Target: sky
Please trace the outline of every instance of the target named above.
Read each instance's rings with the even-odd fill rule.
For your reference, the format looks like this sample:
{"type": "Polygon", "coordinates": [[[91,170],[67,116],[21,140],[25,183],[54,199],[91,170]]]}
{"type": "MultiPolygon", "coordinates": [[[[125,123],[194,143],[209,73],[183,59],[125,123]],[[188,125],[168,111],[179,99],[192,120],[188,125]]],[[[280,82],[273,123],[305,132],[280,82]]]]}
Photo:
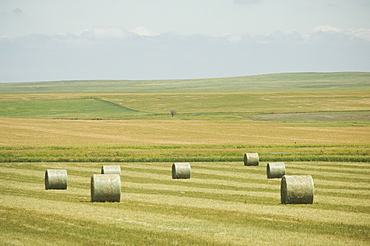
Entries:
{"type": "Polygon", "coordinates": [[[99,80],[103,79],[124,80],[188,79],[244,76],[261,74],[295,72],[313,72],[370,71],[370,0],[161,0],[0,0],[0,82],[56,81],[61,80],[99,80]]]}

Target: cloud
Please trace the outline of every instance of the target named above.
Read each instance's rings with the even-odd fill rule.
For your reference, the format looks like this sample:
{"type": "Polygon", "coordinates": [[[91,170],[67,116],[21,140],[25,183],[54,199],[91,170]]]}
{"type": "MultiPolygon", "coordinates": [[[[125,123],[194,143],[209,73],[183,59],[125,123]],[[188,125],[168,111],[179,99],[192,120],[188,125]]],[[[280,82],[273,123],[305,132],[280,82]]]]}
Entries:
{"type": "Polygon", "coordinates": [[[132,31],[132,32],[137,34],[141,36],[157,36],[160,34],[158,33],[157,33],[143,26],[139,26],[137,27],[130,31],[132,31]]]}
{"type": "Polygon", "coordinates": [[[370,29],[360,28],[356,28],[358,29],[349,29],[347,32],[349,35],[360,38],[365,40],[370,41],[370,29]]]}
{"type": "Polygon", "coordinates": [[[370,57],[370,40],[366,39],[370,33],[368,29],[358,29],[344,30],[333,27],[316,27],[312,32],[303,34],[295,31],[285,32],[280,31],[265,35],[234,35],[229,33],[217,36],[201,35],[182,35],[175,33],[166,33],[153,35],[151,31],[143,27],[129,31],[119,27],[95,27],[73,34],[41,35],[33,35],[14,38],[0,37],[0,82],[56,80],[101,79],[153,79],[226,77],[268,73],[312,71],[316,72],[329,71],[369,71],[370,57]]]}
{"type": "Polygon", "coordinates": [[[22,14],[23,12],[20,8],[16,8],[11,11],[15,14],[22,14]]]}
{"type": "Polygon", "coordinates": [[[318,26],[314,28],[313,29],[314,32],[336,32],[338,33],[343,31],[344,30],[335,27],[326,25],[327,26],[318,26]]]}
{"type": "Polygon", "coordinates": [[[93,28],[84,30],[76,33],[76,35],[82,37],[87,38],[104,39],[108,40],[111,39],[120,39],[125,38],[130,34],[124,28],[116,27],[95,27],[93,28]]]}
{"type": "Polygon", "coordinates": [[[335,35],[339,36],[340,34],[343,39],[343,37],[352,38],[357,38],[362,39],[368,41],[370,41],[370,29],[363,28],[347,29],[342,29],[332,26],[319,26],[314,28],[313,27],[313,32],[316,33],[323,33],[328,34],[335,35]]]}

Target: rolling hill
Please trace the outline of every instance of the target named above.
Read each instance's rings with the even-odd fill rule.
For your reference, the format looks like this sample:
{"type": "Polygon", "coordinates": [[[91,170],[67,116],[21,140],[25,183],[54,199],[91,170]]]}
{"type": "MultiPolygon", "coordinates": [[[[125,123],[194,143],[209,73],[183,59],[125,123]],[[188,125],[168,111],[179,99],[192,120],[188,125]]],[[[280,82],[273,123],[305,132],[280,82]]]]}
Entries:
{"type": "Polygon", "coordinates": [[[337,73],[295,73],[271,74],[239,77],[200,79],[178,80],[100,80],[66,81],[34,82],[10,83],[4,83],[0,84],[0,93],[117,93],[139,93],[162,92],[215,92],[226,91],[230,92],[234,91],[269,90],[313,89],[342,88],[361,88],[370,86],[370,72],[339,72],[337,73]]]}

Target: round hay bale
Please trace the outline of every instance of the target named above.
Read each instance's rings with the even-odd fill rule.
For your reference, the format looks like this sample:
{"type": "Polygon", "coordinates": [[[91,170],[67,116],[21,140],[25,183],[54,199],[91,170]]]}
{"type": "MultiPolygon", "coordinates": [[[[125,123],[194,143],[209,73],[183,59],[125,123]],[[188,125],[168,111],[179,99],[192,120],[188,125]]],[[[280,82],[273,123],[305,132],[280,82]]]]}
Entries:
{"type": "Polygon", "coordinates": [[[190,179],[191,168],[190,163],[173,163],[172,168],[172,178],[175,179],[190,179]]]}
{"type": "Polygon", "coordinates": [[[245,153],[244,156],[244,165],[247,166],[258,166],[259,164],[259,157],[258,153],[245,153]]]}
{"type": "Polygon", "coordinates": [[[311,175],[294,175],[290,176],[284,175],[281,181],[281,204],[312,204],[314,195],[314,183],[311,175]]]}
{"type": "Polygon", "coordinates": [[[61,169],[47,169],[45,173],[45,188],[46,190],[51,189],[67,189],[68,178],[67,174],[67,170],[61,169]]]}
{"type": "Polygon", "coordinates": [[[120,176],[121,172],[121,167],[118,165],[103,165],[101,169],[101,174],[119,174],[120,176]]]}
{"type": "Polygon", "coordinates": [[[267,174],[267,178],[283,178],[281,177],[285,175],[285,164],[282,162],[278,162],[274,163],[267,163],[267,171],[266,169],[267,174]]]}
{"type": "Polygon", "coordinates": [[[120,175],[118,174],[93,174],[91,177],[91,201],[94,202],[120,202],[121,190],[121,184],[120,175]]]}

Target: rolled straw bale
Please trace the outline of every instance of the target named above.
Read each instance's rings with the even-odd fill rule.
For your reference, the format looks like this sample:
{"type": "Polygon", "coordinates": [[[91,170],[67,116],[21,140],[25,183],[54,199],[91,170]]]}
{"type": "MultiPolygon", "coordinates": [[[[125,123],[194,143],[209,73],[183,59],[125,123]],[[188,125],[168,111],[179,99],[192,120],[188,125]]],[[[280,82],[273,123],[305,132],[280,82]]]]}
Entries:
{"type": "Polygon", "coordinates": [[[93,174],[91,177],[91,201],[94,202],[120,202],[121,190],[121,184],[120,175],[118,174],[93,174]]]}
{"type": "Polygon", "coordinates": [[[68,178],[67,174],[67,170],[61,169],[47,169],[45,173],[45,188],[46,190],[51,189],[67,189],[68,178]]]}
{"type": "Polygon", "coordinates": [[[101,169],[101,174],[119,174],[120,176],[121,172],[121,167],[118,165],[103,165],[101,169]]]}
{"type": "Polygon", "coordinates": [[[258,153],[245,153],[244,156],[244,165],[247,166],[258,166],[259,164],[259,157],[258,153]]]}
{"type": "Polygon", "coordinates": [[[285,175],[285,164],[282,162],[277,162],[273,163],[268,163],[267,166],[267,171],[266,169],[267,174],[267,178],[283,178],[281,177],[285,175]]]}
{"type": "Polygon", "coordinates": [[[173,163],[172,168],[172,178],[175,179],[190,179],[191,168],[190,163],[173,163]]]}
{"type": "Polygon", "coordinates": [[[281,204],[312,204],[314,195],[314,183],[311,175],[294,175],[290,176],[284,175],[281,181],[281,204]]]}

